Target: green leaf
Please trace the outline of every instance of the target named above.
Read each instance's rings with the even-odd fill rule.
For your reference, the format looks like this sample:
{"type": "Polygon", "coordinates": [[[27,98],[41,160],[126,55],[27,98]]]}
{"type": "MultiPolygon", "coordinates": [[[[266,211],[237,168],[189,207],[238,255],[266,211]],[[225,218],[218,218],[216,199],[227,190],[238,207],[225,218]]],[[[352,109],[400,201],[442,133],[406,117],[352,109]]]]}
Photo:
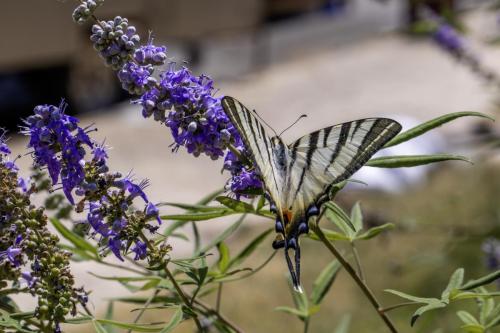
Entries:
{"type": "Polygon", "coordinates": [[[350,219],[354,227],[356,232],[358,232],[363,229],[363,218],[361,209],[359,201],[354,204],[351,210],[351,215],[350,219]]]}
{"type": "Polygon", "coordinates": [[[96,248],[92,244],[88,242],[83,238],[79,236],[72,232],[63,225],[59,220],[55,218],[49,219],[56,229],[62,236],[73,244],[76,248],[92,253],[96,257],[98,256],[98,252],[96,248]]]}
{"type": "Polygon", "coordinates": [[[274,309],[275,311],[279,311],[291,314],[296,316],[303,320],[308,317],[308,312],[306,311],[302,311],[294,308],[283,306],[279,306],[274,309]]]}
{"type": "Polygon", "coordinates": [[[195,212],[209,212],[218,211],[225,208],[220,206],[216,207],[203,205],[195,204],[177,203],[169,202],[165,202],[157,205],[158,206],[167,206],[179,208],[190,211],[195,212]]]}
{"type": "Polygon", "coordinates": [[[224,208],[223,208],[209,212],[189,213],[185,214],[181,214],[163,215],[159,217],[163,220],[169,220],[189,222],[192,221],[201,221],[208,220],[225,216],[230,215],[236,213],[224,208]]]}
{"type": "Polygon", "coordinates": [[[68,324],[81,324],[93,321],[93,317],[87,315],[83,315],[83,316],[72,318],[65,319],[64,322],[68,324]]]}
{"type": "Polygon", "coordinates": [[[336,277],[341,267],[340,263],[336,260],[331,261],[321,272],[313,284],[313,288],[310,299],[313,304],[316,305],[320,304],[324,297],[328,292],[336,277]]]}
{"type": "MultiPolygon", "coordinates": [[[[114,319],[113,318],[114,307],[114,303],[113,301],[109,301],[105,316],[105,319],[110,320],[114,319]]],[[[109,333],[114,333],[115,331],[114,327],[107,325],[106,330],[109,333]]]]}
{"type": "Polygon", "coordinates": [[[447,286],[443,292],[442,291],[441,299],[444,300],[449,300],[450,298],[450,294],[455,290],[456,290],[462,285],[464,277],[464,269],[462,268],[458,268],[452,275],[447,286]]]}
{"type": "Polygon", "coordinates": [[[344,315],[341,320],[341,321],[337,326],[335,329],[334,333],[348,333],[349,331],[350,323],[351,319],[350,315],[344,315]]]}
{"type": "Polygon", "coordinates": [[[217,245],[217,246],[219,253],[219,259],[217,264],[218,268],[221,273],[225,273],[227,270],[229,266],[230,255],[228,246],[223,242],[222,242],[217,245]]]}
{"type": "Polygon", "coordinates": [[[106,329],[96,320],[93,320],[92,322],[95,330],[96,332],[97,333],[107,333],[106,329]]]}
{"type": "Polygon", "coordinates": [[[485,331],[485,327],[479,324],[467,324],[462,326],[461,325],[461,329],[466,332],[469,333],[484,333],[485,331]]]}
{"type": "Polygon", "coordinates": [[[334,223],[342,232],[351,239],[355,236],[356,229],[352,223],[349,216],[335,203],[332,200],[324,204],[326,210],[325,215],[327,219],[334,223]]]}
{"type": "Polygon", "coordinates": [[[395,225],[391,223],[387,223],[382,225],[371,228],[365,232],[356,237],[356,239],[361,240],[367,240],[375,237],[384,231],[392,229],[396,226],[395,225]]]}
{"type": "Polygon", "coordinates": [[[111,325],[120,328],[127,329],[138,332],[160,332],[162,328],[158,327],[155,327],[136,324],[131,323],[127,323],[116,321],[104,319],[96,319],[93,323],[97,322],[104,325],[111,325]]]}
{"type": "Polygon", "coordinates": [[[181,323],[183,318],[183,314],[182,307],[179,306],[171,318],[169,322],[160,332],[161,333],[166,333],[170,332],[181,323]]]}
{"type": "Polygon", "coordinates": [[[479,324],[479,323],[475,317],[466,311],[459,311],[458,310],[457,315],[464,324],[479,324]]]}
{"type": "Polygon", "coordinates": [[[235,211],[242,213],[251,213],[256,212],[254,208],[251,204],[228,197],[224,196],[220,196],[214,199],[223,205],[235,211]]]}
{"type": "Polygon", "coordinates": [[[382,157],[374,158],[368,161],[365,165],[367,166],[385,168],[391,168],[412,167],[430,164],[433,163],[453,160],[466,161],[464,162],[473,163],[465,157],[457,155],[445,154],[433,154],[431,155],[406,155],[386,156],[382,157]]]}
{"type": "MultiPolygon", "coordinates": [[[[328,240],[333,241],[339,240],[343,240],[350,241],[350,237],[335,231],[328,229],[322,229],[322,231],[328,240]]],[[[310,232],[308,235],[309,238],[315,240],[319,241],[320,239],[314,232],[310,232]]]]}
{"type": "Polygon", "coordinates": [[[266,238],[273,230],[272,228],[266,230],[260,234],[247,245],[240,253],[230,260],[228,267],[232,267],[236,266],[240,264],[255,251],[255,250],[266,238]]]}
{"type": "Polygon", "coordinates": [[[417,309],[413,315],[412,314],[411,323],[412,328],[418,318],[424,313],[433,310],[446,307],[447,304],[439,300],[435,299],[428,304],[417,309]]]}
{"type": "Polygon", "coordinates": [[[456,112],[441,116],[421,124],[413,128],[401,133],[384,145],[384,148],[394,146],[419,136],[431,130],[455,119],[466,116],[473,116],[485,118],[495,121],[493,117],[477,112],[456,112]]]}
{"type": "Polygon", "coordinates": [[[454,293],[450,296],[450,300],[456,301],[457,300],[471,299],[484,298],[496,297],[500,296],[500,292],[489,292],[483,293],[467,291],[459,291],[455,293],[454,293]]]}
{"type": "Polygon", "coordinates": [[[486,285],[500,278],[500,270],[497,270],[497,271],[475,280],[472,280],[463,285],[458,289],[462,290],[470,290],[481,286],[486,285]]]}
{"type": "Polygon", "coordinates": [[[436,298],[425,298],[413,296],[402,292],[390,289],[389,289],[384,290],[384,291],[395,295],[408,300],[419,303],[429,303],[437,301],[441,302],[440,301],[440,300],[436,298]]]}
{"type": "Polygon", "coordinates": [[[265,201],[265,196],[263,195],[261,195],[257,204],[256,211],[258,212],[264,207],[266,200],[265,201]]]}
{"type": "Polygon", "coordinates": [[[196,256],[207,252],[218,244],[222,242],[226,239],[233,233],[237,230],[244,220],[247,214],[243,214],[238,220],[220,234],[208,244],[199,250],[195,255],[196,256]]]}

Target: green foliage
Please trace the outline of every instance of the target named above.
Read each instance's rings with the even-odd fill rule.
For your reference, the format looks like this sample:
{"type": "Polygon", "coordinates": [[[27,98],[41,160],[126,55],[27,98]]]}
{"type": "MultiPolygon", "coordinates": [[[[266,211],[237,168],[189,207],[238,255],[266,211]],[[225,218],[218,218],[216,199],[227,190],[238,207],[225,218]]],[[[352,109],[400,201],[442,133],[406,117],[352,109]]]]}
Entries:
{"type": "MultiPolygon", "coordinates": [[[[388,289],[385,291],[410,301],[410,302],[403,305],[421,305],[413,314],[411,320],[412,327],[420,316],[429,311],[447,307],[450,303],[467,299],[474,299],[482,303],[484,308],[483,319],[487,318],[491,314],[491,310],[494,305],[492,297],[500,296],[500,292],[488,292],[483,286],[493,282],[490,275],[480,278],[471,283],[464,284],[464,268],[459,268],[452,274],[446,287],[439,298],[426,298],[414,296],[395,290],[388,289]],[[471,291],[470,285],[474,285],[475,290],[471,291]]],[[[466,332],[485,332],[486,326],[483,327],[483,331],[476,331],[480,325],[475,319],[471,322],[471,315],[464,311],[460,311],[458,315],[465,325],[463,328],[466,332]]]]}

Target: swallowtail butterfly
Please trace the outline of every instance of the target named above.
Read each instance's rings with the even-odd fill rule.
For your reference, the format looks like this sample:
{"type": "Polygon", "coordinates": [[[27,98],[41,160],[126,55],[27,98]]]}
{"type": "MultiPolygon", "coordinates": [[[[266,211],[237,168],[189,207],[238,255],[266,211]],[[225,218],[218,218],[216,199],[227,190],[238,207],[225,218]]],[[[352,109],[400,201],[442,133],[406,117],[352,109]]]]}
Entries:
{"type": "Polygon", "coordinates": [[[279,136],[269,137],[255,112],[248,110],[242,103],[231,97],[222,98],[222,105],[231,122],[239,133],[252,158],[254,165],[258,170],[265,186],[265,190],[270,200],[270,209],[276,216],[275,229],[278,235],[273,243],[275,249],[284,248],[285,256],[295,290],[300,290],[300,255],[299,236],[309,232],[308,221],[311,216],[318,215],[321,205],[329,199],[329,194],[333,185],[345,180],[358,170],[380,149],[401,130],[401,125],[396,121],[385,118],[371,118],[358,120],[324,128],[306,135],[287,146],[279,136]],[[294,250],[295,268],[288,253],[290,249],[294,250]]]}

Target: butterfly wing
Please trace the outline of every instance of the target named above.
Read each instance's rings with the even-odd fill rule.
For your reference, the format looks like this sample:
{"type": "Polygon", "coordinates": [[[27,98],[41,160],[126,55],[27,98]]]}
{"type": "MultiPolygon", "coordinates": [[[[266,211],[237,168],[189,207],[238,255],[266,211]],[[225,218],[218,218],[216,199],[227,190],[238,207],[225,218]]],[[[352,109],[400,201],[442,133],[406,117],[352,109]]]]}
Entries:
{"type": "Polygon", "coordinates": [[[264,128],[253,112],[247,109],[244,105],[234,98],[226,96],[222,100],[222,105],[226,113],[239,133],[246,147],[250,152],[252,156],[254,164],[259,170],[267,191],[278,207],[278,211],[281,211],[280,202],[285,176],[283,167],[278,164],[273,153],[274,144],[265,131],[264,128]]]}
{"type": "Polygon", "coordinates": [[[347,179],[358,170],[381,148],[401,130],[401,125],[393,120],[385,118],[370,118],[345,123],[319,130],[301,138],[290,145],[290,163],[287,184],[287,195],[286,204],[294,212],[308,209],[312,205],[319,207],[327,198],[332,185],[347,179]]]}

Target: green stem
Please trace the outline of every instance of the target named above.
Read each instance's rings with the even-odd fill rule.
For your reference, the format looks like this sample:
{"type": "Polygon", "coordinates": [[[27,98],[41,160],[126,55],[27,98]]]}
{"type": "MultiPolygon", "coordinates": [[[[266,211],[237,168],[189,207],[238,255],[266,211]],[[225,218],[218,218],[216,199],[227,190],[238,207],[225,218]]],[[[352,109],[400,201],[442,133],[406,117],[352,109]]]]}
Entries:
{"type": "Polygon", "coordinates": [[[216,307],[216,311],[220,311],[221,301],[222,293],[223,283],[219,283],[217,292],[216,307]]]}
{"type": "Polygon", "coordinates": [[[328,249],[336,258],[356,283],[375,309],[390,331],[392,333],[399,333],[388,316],[381,310],[383,309],[375,296],[371,290],[355,271],[355,270],[347,261],[343,256],[326,237],[318,225],[319,220],[316,220],[316,223],[311,223],[313,230],[319,238],[324,244],[328,249]]]}
{"type": "Polygon", "coordinates": [[[237,333],[243,333],[244,331],[233,323],[219,312],[213,309],[212,309],[201,301],[197,299],[194,302],[211,314],[215,315],[218,319],[220,321],[237,333]]]}
{"type": "MultiPolygon", "coordinates": [[[[191,308],[191,305],[188,299],[180,286],[175,279],[175,278],[170,271],[166,265],[164,270],[165,270],[166,275],[170,281],[171,281],[179,296],[185,305],[191,308]]],[[[203,332],[203,329],[199,320],[196,314],[194,314],[193,319],[196,325],[199,332],[203,332]]]]}
{"type": "Polygon", "coordinates": [[[357,267],[359,277],[365,282],[366,282],[362,267],[360,258],[356,247],[354,241],[351,241],[350,243],[352,251],[354,255],[355,262],[357,267]]]}
{"type": "Polygon", "coordinates": [[[308,332],[309,328],[309,317],[308,317],[304,319],[304,328],[303,332],[306,333],[308,332]]]}
{"type": "MultiPolygon", "coordinates": [[[[159,293],[160,291],[159,289],[155,289],[154,293],[153,294],[146,302],[144,305],[144,306],[136,317],[133,323],[137,323],[145,312],[146,310],[159,293]]],[[[130,329],[129,328],[128,333],[130,333],[134,330],[130,329]]]]}

